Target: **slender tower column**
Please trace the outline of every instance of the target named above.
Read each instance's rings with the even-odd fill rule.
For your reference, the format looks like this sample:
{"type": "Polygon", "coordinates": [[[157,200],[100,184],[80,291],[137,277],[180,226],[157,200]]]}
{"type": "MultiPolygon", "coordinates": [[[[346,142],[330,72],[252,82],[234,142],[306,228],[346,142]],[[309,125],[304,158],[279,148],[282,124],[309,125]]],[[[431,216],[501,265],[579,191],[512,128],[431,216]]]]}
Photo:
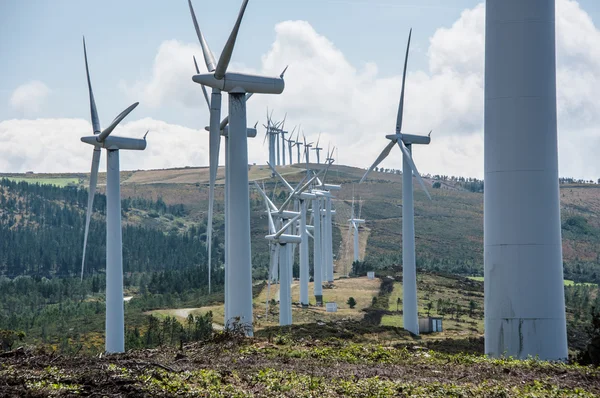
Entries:
{"type": "Polygon", "coordinates": [[[313,241],[314,245],[313,266],[313,274],[314,284],[313,289],[315,298],[317,305],[322,305],[323,301],[323,293],[322,284],[323,280],[322,273],[322,265],[321,242],[322,244],[321,231],[320,200],[318,196],[312,201],[314,226],[313,231],[314,237],[313,241]]]}
{"type": "Polygon", "coordinates": [[[280,316],[279,314],[280,326],[290,325],[292,323],[291,304],[291,288],[290,281],[291,277],[290,272],[290,268],[288,262],[288,248],[289,244],[280,244],[279,261],[280,273],[279,304],[280,316]]]}
{"type": "Polygon", "coordinates": [[[485,72],[485,138],[484,243],[485,307],[485,353],[495,357],[504,355],[522,358],[539,356],[541,360],[562,360],[568,357],[563,279],[557,145],[555,26],[555,0],[486,0],[485,72]]]}
{"type": "MultiPolygon", "coordinates": [[[[417,292],[415,252],[414,215],[413,189],[412,172],[409,163],[403,154],[403,167],[402,200],[403,205],[402,212],[402,241],[404,249],[402,253],[403,261],[403,317],[404,329],[409,331],[414,334],[419,334],[417,292]]],[[[408,152],[412,154],[412,145],[407,145],[408,152]]]]}
{"type": "Polygon", "coordinates": [[[300,263],[300,302],[303,307],[307,307],[309,304],[308,294],[309,272],[308,236],[306,232],[306,219],[307,207],[306,200],[300,199],[300,229],[299,234],[302,238],[300,245],[299,255],[300,263]]]}
{"type": "MultiPolygon", "coordinates": [[[[229,215],[229,199],[230,197],[229,188],[231,180],[230,177],[230,167],[225,167],[224,205],[224,214],[225,218],[224,231],[224,246],[225,250],[224,257],[225,283],[224,290],[225,300],[224,311],[225,315],[224,324],[226,326],[229,319],[229,307],[231,303],[231,299],[229,296],[229,285],[228,281],[229,265],[229,251],[230,247],[229,242],[229,229],[228,225],[229,215]]],[[[225,164],[229,165],[228,158],[229,160],[229,136],[225,135],[225,164]]]]}
{"type": "Polygon", "coordinates": [[[229,206],[227,219],[229,240],[228,272],[227,279],[229,286],[228,290],[230,302],[228,315],[230,323],[238,319],[241,324],[248,326],[248,334],[253,335],[252,327],[253,323],[252,292],[252,273],[250,239],[250,220],[248,176],[248,163],[246,117],[246,100],[245,93],[229,93],[229,158],[229,206]]]}
{"type": "Polygon", "coordinates": [[[106,197],[107,202],[106,223],[106,329],[105,351],[111,353],[124,353],[124,315],[123,282],[122,241],[121,216],[119,161],[119,150],[107,150],[107,174],[106,197]]]}
{"type": "Polygon", "coordinates": [[[354,231],[354,262],[359,261],[359,238],[358,227],[357,225],[353,225],[354,231]]]}
{"type": "Polygon", "coordinates": [[[326,199],[324,197],[323,204],[323,209],[320,210],[321,216],[321,260],[322,258],[321,267],[321,273],[323,281],[327,281],[327,263],[328,265],[327,258],[327,244],[326,240],[327,232],[327,223],[326,212],[325,207],[326,207],[325,203],[326,199]]]}
{"type": "Polygon", "coordinates": [[[327,249],[326,253],[327,265],[326,272],[327,270],[327,281],[331,283],[335,282],[334,281],[333,268],[333,259],[332,236],[332,229],[333,231],[332,219],[331,198],[329,195],[326,199],[326,226],[327,230],[326,239],[327,249]]]}
{"type": "Polygon", "coordinates": [[[276,137],[276,147],[277,165],[280,165],[280,155],[279,134],[277,134],[276,137]]]}

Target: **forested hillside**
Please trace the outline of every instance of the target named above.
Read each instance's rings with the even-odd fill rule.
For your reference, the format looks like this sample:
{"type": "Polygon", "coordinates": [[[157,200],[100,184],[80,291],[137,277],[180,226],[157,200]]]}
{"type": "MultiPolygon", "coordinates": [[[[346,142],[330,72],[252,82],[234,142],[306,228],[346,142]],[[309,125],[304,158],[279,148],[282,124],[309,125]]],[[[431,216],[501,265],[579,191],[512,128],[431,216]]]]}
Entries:
{"type": "MultiPolygon", "coordinates": [[[[87,201],[86,179],[85,175],[37,176],[13,175],[0,178],[0,329],[24,330],[28,338],[57,343],[61,338],[75,340],[91,333],[100,336],[103,328],[104,304],[105,230],[104,223],[105,201],[102,184],[95,199],[84,278],[80,280],[84,218],[87,201]],[[56,182],[62,186],[47,185],[56,182]]],[[[127,325],[144,326],[144,311],[165,308],[197,307],[222,302],[224,237],[223,218],[223,169],[219,170],[213,244],[213,295],[207,296],[206,231],[207,169],[186,169],[122,172],[123,247],[126,294],[135,298],[127,305],[127,325]]],[[[422,270],[467,275],[483,275],[483,182],[479,180],[444,176],[426,176],[425,181],[433,198],[430,202],[415,183],[415,214],[417,265],[422,270]]],[[[342,166],[333,166],[327,176],[327,182],[343,184],[334,201],[335,209],[334,247],[338,274],[351,268],[347,261],[348,244],[341,243],[349,238],[347,220],[351,213],[352,196],[366,223],[360,234],[366,245],[363,262],[354,265],[355,273],[362,274],[369,269],[396,275],[401,269],[401,180],[402,176],[393,170],[374,172],[366,183],[357,184],[365,170],[342,166]]],[[[563,180],[561,184],[565,277],[576,282],[598,283],[600,279],[600,185],[563,180]]],[[[253,274],[257,282],[266,278],[269,259],[266,240],[267,222],[261,197],[251,188],[251,214],[253,274]]],[[[596,288],[589,291],[571,290],[567,297],[576,320],[589,321],[591,307],[597,299],[596,288]]],[[[264,166],[252,166],[249,170],[251,180],[260,179],[276,203],[281,204],[288,194],[264,166]]],[[[303,169],[289,166],[280,170],[292,184],[301,181],[303,169]]]]}

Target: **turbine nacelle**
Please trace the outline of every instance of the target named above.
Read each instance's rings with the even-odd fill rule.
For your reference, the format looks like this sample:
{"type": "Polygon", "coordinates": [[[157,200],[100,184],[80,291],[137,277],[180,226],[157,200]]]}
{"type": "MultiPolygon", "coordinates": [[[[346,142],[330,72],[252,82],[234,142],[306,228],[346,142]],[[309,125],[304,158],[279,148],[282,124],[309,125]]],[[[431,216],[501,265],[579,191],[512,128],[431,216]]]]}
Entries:
{"type": "Polygon", "coordinates": [[[277,241],[281,244],[294,243],[301,243],[301,236],[296,235],[282,234],[279,235],[275,234],[271,234],[273,235],[269,235],[265,236],[266,239],[272,241],[277,241]]]}
{"type": "Polygon", "coordinates": [[[405,145],[416,144],[421,144],[426,145],[430,144],[431,140],[430,136],[422,136],[418,135],[406,134],[398,133],[400,134],[394,134],[386,135],[385,137],[390,140],[395,141],[403,141],[405,145]]]}
{"type": "Polygon", "coordinates": [[[289,219],[293,219],[301,214],[298,212],[284,210],[282,211],[270,211],[273,216],[279,217],[285,220],[289,219]]]}
{"type": "Polygon", "coordinates": [[[99,141],[99,137],[96,135],[92,136],[86,136],[81,138],[82,143],[83,142],[100,148],[104,148],[110,150],[145,150],[147,143],[145,139],[127,138],[129,137],[110,136],[106,137],[103,141],[99,141]]]}
{"type": "MultiPolygon", "coordinates": [[[[247,128],[247,136],[248,138],[252,138],[256,137],[257,133],[257,129],[255,128],[247,128]]],[[[220,131],[220,135],[226,137],[228,137],[229,131],[229,126],[227,125],[221,130],[220,131]]],[[[209,126],[205,126],[205,131],[210,131],[210,127],[209,126]]]]}
{"type": "Polygon", "coordinates": [[[350,222],[354,224],[364,224],[365,222],[365,220],[363,219],[348,219],[348,222],[350,222]]]}
{"type": "Polygon", "coordinates": [[[337,191],[341,190],[341,186],[340,185],[328,184],[322,184],[318,186],[321,190],[322,189],[329,191],[337,191]]]}
{"type": "Polygon", "coordinates": [[[246,93],[269,94],[280,94],[284,91],[285,84],[283,79],[278,77],[266,77],[262,76],[236,73],[226,73],[223,79],[219,80],[210,72],[205,74],[198,74],[193,76],[192,80],[197,83],[231,93],[246,93]]]}

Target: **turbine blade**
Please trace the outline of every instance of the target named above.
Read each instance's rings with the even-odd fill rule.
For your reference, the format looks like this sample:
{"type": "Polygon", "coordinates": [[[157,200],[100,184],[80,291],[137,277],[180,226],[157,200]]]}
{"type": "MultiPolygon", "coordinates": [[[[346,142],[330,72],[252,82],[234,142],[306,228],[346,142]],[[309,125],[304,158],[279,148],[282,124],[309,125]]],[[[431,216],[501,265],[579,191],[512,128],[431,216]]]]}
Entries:
{"type": "MultiPolygon", "coordinates": [[[[203,93],[204,96],[209,109],[210,112],[210,102],[206,88],[204,85],[201,85],[203,93]]],[[[193,57],[194,63],[197,74],[200,74],[199,68],[196,59],[194,55],[193,57]]]]}
{"type": "Polygon", "coordinates": [[[199,27],[194,10],[191,1],[192,0],[188,0],[189,7],[198,39],[202,48],[206,66],[208,71],[211,72],[215,71],[216,67],[214,56],[209,47],[199,27]]]}
{"type": "Polygon", "coordinates": [[[90,176],[90,179],[88,193],[88,203],[87,207],[86,216],[84,236],[83,253],[82,257],[81,280],[83,280],[84,267],[85,263],[87,242],[91,217],[93,210],[93,205],[97,182],[98,172],[101,154],[101,151],[99,147],[95,147],[93,153],[90,176]]]}
{"type": "MultiPolygon", "coordinates": [[[[409,164],[409,165],[421,186],[430,200],[432,200],[432,199],[426,187],[424,182],[419,173],[414,162],[410,153],[402,141],[401,140],[397,142],[399,146],[402,151],[404,156],[409,164]]],[[[403,170],[403,172],[407,172],[405,171],[403,170]]]]}
{"type": "Polygon", "coordinates": [[[131,105],[123,111],[113,120],[109,126],[99,134],[98,138],[99,142],[104,141],[112,132],[121,121],[132,111],[139,105],[139,102],[135,102],[135,103],[131,105]]]}
{"type": "Polygon", "coordinates": [[[403,110],[404,104],[405,81],[406,77],[407,64],[410,45],[411,36],[412,32],[412,27],[409,32],[408,42],[407,47],[405,58],[403,74],[402,83],[401,93],[398,112],[397,118],[396,133],[401,133],[402,127],[403,110]]]}
{"type": "Polygon", "coordinates": [[[100,123],[94,98],[92,88],[88,64],[86,47],[85,40],[85,36],[83,39],[84,53],[86,72],[87,77],[88,87],[90,102],[90,106],[91,118],[93,129],[93,134],[100,134],[101,130],[100,123]]]}
{"type": "Polygon", "coordinates": [[[280,75],[280,78],[283,79],[286,71],[287,71],[287,70],[289,66],[288,64],[284,69],[280,75]]]}
{"type": "MultiPolygon", "coordinates": [[[[256,187],[263,198],[264,202],[265,200],[266,211],[268,215],[269,229],[269,234],[273,234],[276,232],[273,220],[271,213],[272,209],[272,206],[274,206],[267,196],[263,189],[262,190],[256,181],[254,181],[256,187]]],[[[277,210],[275,207],[275,211],[277,210]]]]}
{"type": "Polygon", "coordinates": [[[240,9],[237,20],[220,56],[218,63],[215,70],[214,77],[218,80],[222,80],[224,77],[228,67],[232,55],[239,30],[241,23],[246,7],[248,3],[248,0],[244,0],[240,9]]]}
{"type": "MultiPolygon", "coordinates": [[[[209,275],[211,271],[212,259],[212,232],[214,205],[215,184],[218,168],[220,145],[220,129],[218,123],[220,116],[221,109],[219,100],[215,101],[214,100],[210,102],[216,105],[210,107],[209,142],[209,205],[207,223],[207,241],[208,247],[209,275]]],[[[209,282],[209,292],[211,288],[209,282]]]]}
{"type": "Polygon", "coordinates": [[[294,188],[288,183],[280,173],[278,173],[274,166],[267,162],[268,165],[274,173],[282,182],[290,192],[294,192],[294,188]]]}
{"type": "Polygon", "coordinates": [[[285,231],[299,219],[301,215],[299,213],[285,224],[282,227],[274,236],[275,239],[279,238],[285,231]]]}
{"type": "Polygon", "coordinates": [[[201,86],[205,100],[209,109],[209,113],[210,111],[210,102],[206,88],[204,85],[201,85],[201,86]]]}
{"type": "Polygon", "coordinates": [[[392,140],[384,149],[379,156],[367,171],[364,175],[359,182],[360,183],[361,183],[365,180],[369,173],[383,161],[389,154],[396,142],[392,140]]]}

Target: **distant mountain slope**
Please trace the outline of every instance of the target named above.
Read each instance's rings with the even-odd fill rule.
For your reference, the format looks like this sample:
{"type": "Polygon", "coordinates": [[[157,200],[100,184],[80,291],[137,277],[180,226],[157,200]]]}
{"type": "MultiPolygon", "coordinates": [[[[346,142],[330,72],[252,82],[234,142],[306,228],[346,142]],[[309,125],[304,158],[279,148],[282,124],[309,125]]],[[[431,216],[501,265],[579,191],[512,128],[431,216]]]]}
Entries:
{"type": "MultiPolygon", "coordinates": [[[[433,201],[427,199],[419,185],[415,183],[415,218],[417,261],[418,267],[464,274],[477,274],[482,272],[483,256],[483,193],[471,191],[469,183],[447,179],[443,181],[425,178],[433,201]],[[437,181],[441,187],[432,188],[437,181]]],[[[362,214],[370,231],[366,249],[366,261],[375,267],[401,264],[401,249],[402,175],[394,173],[373,172],[365,183],[357,184],[366,170],[334,164],[327,174],[327,182],[342,184],[342,190],[336,194],[334,205],[337,209],[335,236],[335,247],[339,247],[342,239],[346,240],[352,195],[363,200],[362,214]]],[[[167,206],[181,205],[183,214],[170,220],[162,214],[152,218],[148,210],[130,211],[124,221],[129,225],[138,225],[182,234],[193,225],[204,226],[208,195],[208,168],[182,168],[167,170],[125,171],[121,173],[123,198],[143,198],[154,202],[161,201],[167,206]]],[[[563,252],[566,276],[576,281],[600,282],[600,184],[563,184],[561,188],[563,231],[563,252]]],[[[252,238],[254,263],[259,274],[263,272],[268,258],[264,236],[267,231],[262,202],[251,186],[252,238]]],[[[268,167],[264,165],[249,166],[250,180],[260,180],[271,194],[275,189],[275,198],[284,198],[286,193],[276,179],[271,179],[268,167]]],[[[223,244],[223,184],[224,170],[221,166],[218,175],[216,198],[216,239],[223,244]]],[[[84,174],[36,175],[10,175],[10,178],[47,183],[54,179],[75,179],[80,187],[86,187],[88,177],[84,174]]],[[[299,182],[303,175],[303,166],[281,166],[280,171],[292,182],[299,182]]],[[[104,182],[104,174],[100,173],[100,184],[104,182]]],[[[311,168],[323,168],[313,164],[311,168]]]]}

